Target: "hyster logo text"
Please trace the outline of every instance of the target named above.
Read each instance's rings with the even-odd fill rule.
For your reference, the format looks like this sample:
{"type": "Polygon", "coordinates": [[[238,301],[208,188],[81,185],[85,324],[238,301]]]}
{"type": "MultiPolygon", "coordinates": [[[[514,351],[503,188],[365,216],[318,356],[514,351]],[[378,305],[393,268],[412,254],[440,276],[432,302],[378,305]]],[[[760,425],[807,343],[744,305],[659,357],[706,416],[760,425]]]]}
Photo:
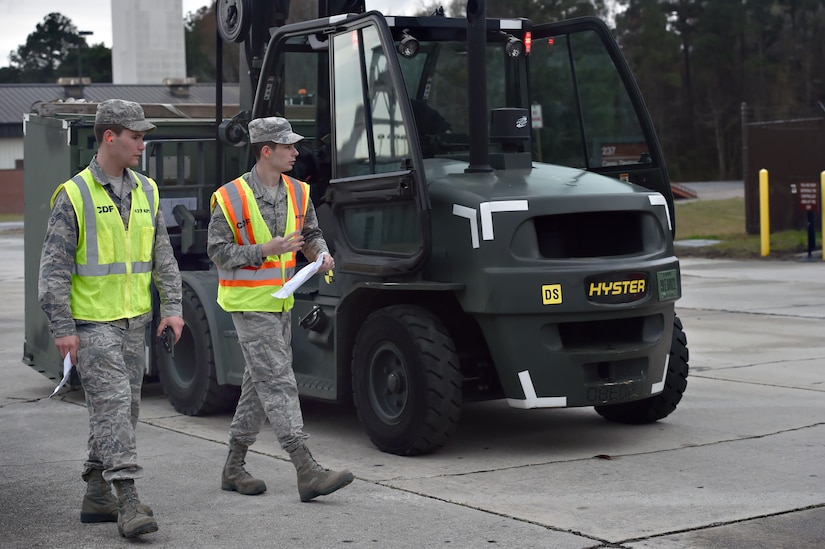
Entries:
{"type": "Polygon", "coordinates": [[[645,299],[648,295],[650,286],[648,274],[643,272],[625,272],[596,275],[586,278],[583,288],[589,301],[595,303],[610,305],[616,305],[635,302],[645,299]]]}
{"type": "Polygon", "coordinates": [[[614,296],[625,295],[644,294],[646,291],[646,281],[642,279],[637,280],[629,280],[598,282],[591,282],[589,286],[588,297],[601,296],[614,296]]]}

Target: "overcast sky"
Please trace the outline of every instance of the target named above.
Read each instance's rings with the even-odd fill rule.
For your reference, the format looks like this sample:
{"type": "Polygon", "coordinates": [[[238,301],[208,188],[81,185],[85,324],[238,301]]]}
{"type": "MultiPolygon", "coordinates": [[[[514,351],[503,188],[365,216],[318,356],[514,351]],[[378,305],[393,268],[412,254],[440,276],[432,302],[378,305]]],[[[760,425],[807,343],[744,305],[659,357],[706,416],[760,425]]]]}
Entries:
{"type": "MultiPolygon", "coordinates": [[[[112,48],[110,0],[0,0],[0,56],[0,67],[9,66],[9,53],[25,43],[26,39],[50,12],[58,12],[69,18],[78,30],[94,32],[86,38],[89,45],[104,43],[107,47],[112,48]]],[[[412,14],[427,2],[421,0],[366,0],[367,10],[377,10],[389,14],[412,14]]],[[[194,12],[210,3],[210,0],[183,0],[182,20],[186,13],[194,12]]]]}

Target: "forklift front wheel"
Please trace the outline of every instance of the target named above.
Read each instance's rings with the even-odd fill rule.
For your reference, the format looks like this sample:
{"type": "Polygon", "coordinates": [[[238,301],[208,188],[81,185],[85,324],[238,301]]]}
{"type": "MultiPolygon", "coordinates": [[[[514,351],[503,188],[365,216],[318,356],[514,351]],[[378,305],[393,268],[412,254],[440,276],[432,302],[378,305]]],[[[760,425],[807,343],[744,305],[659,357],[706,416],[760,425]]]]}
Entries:
{"type": "Polygon", "coordinates": [[[456,428],[460,413],[462,380],[458,358],[453,341],[443,324],[428,310],[417,306],[397,305],[377,310],[368,317],[358,334],[353,355],[353,382],[354,400],[361,423],[372,442],[383,452],[407,456],[429,453],[444,445],[456,428]]]}

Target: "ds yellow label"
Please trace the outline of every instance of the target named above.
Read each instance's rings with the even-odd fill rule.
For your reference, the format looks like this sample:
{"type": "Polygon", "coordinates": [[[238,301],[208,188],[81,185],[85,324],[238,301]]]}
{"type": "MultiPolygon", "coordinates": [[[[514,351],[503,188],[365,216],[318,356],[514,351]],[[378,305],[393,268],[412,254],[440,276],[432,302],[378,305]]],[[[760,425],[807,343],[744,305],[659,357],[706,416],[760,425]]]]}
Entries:
{"type": "Polygon", "coordinates": [[[542,285],[543,304],[548,305],[557,304],[561,304],[563,300],[562,295],[562,284],[554,284],[552,285],[542,285]]]}

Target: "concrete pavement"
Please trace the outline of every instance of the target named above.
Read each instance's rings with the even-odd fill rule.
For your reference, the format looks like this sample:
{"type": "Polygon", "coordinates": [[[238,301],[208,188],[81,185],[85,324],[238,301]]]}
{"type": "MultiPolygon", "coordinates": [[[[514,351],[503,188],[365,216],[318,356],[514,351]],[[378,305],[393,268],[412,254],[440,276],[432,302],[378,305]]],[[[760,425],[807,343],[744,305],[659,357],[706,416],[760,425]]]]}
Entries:
{"type": "MultiPolygon", "coordinates": [[[[251,498],[221,491],[218,484],[225,453],[229,415],[193,419],[175,413],[156,384],[146,386],[138,431],[140,456],[147,475],[137,485],[143,499],[154,507],[161,529],[136,543],[161,547],[417,547],[439,545],[472,548],[488,545],[549,548],[818,547],[825,545],[825,366],[825,263],[686,259],[681,263],[684,294],[677,307],[689,341],[691,372],[685,397],[674,414],[654,425],[628,426],[606,423],[590,409],[521,411],[496,402],[465,405],[458,433],[441,452],[415,459],[379,453],[362,433],[351,410],[306,402],[305,418],[314,454],[327,468],[350,467],[358,477],[350,487],[306,505],[298,501],[293,469],[270,432],[264,433],[247,460],[250,471],[267,481],[269,491],[251,498]]],[[[135,544],[119,539],[114,524],[84,525],[78,522],[87,415],[78,391],[48,401],[53,383],[22,364],[22,238],[0,237],[0,291],[4,296],[0,328],[0,547],[115,547],[135,544]]]]}

